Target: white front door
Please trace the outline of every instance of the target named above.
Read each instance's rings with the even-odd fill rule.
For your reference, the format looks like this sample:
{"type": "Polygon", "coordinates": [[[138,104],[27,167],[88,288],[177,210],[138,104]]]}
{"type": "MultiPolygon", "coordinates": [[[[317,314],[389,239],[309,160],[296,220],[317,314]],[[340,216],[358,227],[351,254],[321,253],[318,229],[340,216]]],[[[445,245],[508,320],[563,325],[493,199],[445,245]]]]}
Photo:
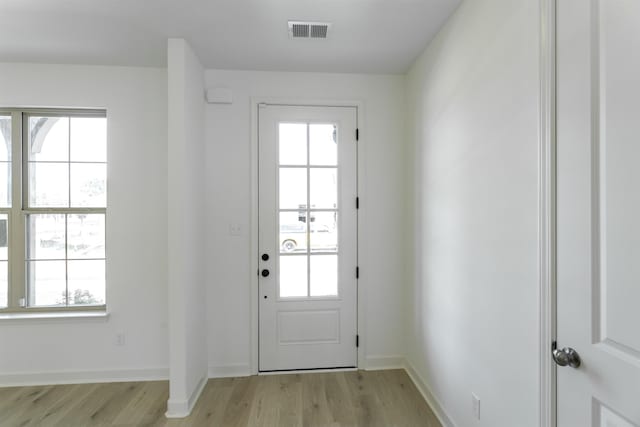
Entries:
{"type": "Polygon", "coordinates": [[[357,152],[356,127],[357,109],[352,107],[279,106],[261,104],[258,109],[259,129],[259,231],[259,371],[357,367],[356,335],[357,331],[357,208],[357,152]]]}
{"type": "Polygon", "coordinates": [[[559,348],[573,348],[582,359],[579,368],[559,367],[557,375],[558,427],[640,427],[640,0],[558,0],[558,45],[557,236],[557,318],[558,322],[557,341],[559,348]]]}

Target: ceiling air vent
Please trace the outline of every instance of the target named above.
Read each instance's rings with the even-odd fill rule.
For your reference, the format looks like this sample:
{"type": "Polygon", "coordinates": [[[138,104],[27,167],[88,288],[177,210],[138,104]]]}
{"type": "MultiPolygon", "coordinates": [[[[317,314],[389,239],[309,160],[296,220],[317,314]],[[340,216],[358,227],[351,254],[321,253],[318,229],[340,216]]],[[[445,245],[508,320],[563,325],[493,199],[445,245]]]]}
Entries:
{"type": "Polygon", "coordinates": [[[301,39],[323,39],[327,38],[329,29],[330,29],[331,25],[330,23],[313,22],[295,21],[289,21],[288,24],[290,38],[301,39]]]}

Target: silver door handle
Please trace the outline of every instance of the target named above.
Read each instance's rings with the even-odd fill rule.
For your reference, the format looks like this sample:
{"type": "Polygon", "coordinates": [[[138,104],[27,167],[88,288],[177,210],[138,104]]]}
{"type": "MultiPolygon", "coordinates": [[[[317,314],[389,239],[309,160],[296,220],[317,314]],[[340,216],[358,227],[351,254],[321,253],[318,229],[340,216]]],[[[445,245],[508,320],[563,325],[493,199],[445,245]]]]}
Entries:
{"type": "Polygon", "coordinates": [[[581,360],[579,355],[573,348],[566,347],[561,350],[554,348],[552,352],[552,356],[557,365],[564,367],[565,366],[570,366],[573,368],[579,368],[581,364],[581,360]]]}

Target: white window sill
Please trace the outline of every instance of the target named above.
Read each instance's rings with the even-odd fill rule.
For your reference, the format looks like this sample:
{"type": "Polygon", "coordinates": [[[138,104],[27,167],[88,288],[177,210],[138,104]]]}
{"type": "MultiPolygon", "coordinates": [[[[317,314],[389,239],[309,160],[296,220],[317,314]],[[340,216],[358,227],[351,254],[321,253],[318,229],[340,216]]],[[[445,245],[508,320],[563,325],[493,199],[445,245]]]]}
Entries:
{"type": "Polygon", "coordinates": [[[42,320],[46,321],[57,320],[63,321],[64,320],[99,320],[106,321],[110,315],[105,311],[71,311],[65,312],[61,311],[59,312],[35,312],[29,313],[25,312],[13,313],[0,313],[0,321],[23,321],[42,320]]]}

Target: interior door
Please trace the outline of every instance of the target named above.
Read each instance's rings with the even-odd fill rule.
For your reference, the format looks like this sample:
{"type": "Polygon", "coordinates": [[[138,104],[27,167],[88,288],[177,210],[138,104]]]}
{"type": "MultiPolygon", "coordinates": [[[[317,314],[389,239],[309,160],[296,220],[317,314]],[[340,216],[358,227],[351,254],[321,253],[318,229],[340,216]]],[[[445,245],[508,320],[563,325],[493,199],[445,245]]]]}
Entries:
{"type": "Polygon", "coordinates": [[[557,19],[558,37],[557,244],[557,315],[558,323],[556,356],[564,366],[557,370],[558,427],[621,427],[640,426],[640,2],[636,0],[558,0],[557,19]],[[576,353],[582,363],[576,368],[577,362],[576,353]]]}
{"type": "Polygon", "coordinates": [[[268,371],[355,367],[357,363],[356,335],[357,331],[357,208],[357,151],[356,128],[357,109],[350,107],[281,106],[261,104],[258,109],[259,127],[259,359],[259,371],[268,371]]]}

